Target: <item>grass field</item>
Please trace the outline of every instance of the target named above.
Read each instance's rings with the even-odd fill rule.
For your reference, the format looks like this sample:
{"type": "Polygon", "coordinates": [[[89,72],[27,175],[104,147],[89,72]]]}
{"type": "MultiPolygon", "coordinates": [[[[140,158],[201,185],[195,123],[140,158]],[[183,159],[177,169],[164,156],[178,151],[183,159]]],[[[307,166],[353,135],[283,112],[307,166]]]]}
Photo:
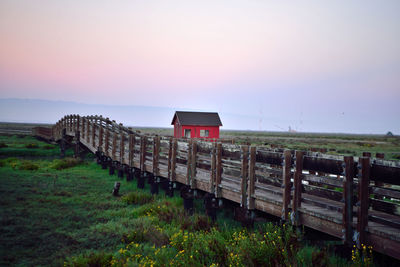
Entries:
{"type": "MultiPolygon", "coordinates": [[[[395,160],[400,160],[400,136],[375,135],[365,134],[322,133],[310,133],[294,132],[296,133],[282,132],[254,131],[224,130],[220,131],[220,138],[234,140],[235,143],[240,144],[262,145],[269,147],[279,147],[297,150],[309,150],[312,148],[327,149],[327,154],[342,155],[347,155],[360,156],[364,152],[370,152],[373,156],[377,153],[384,153],[386,159],[395,160]]],[[[31,134],[31,129],[36,126],[50,126],[42,124],[6,123],[0,123],[0,134],[5,134],[12,135],[17,134],[21,135],[31,134]]],[[[133,129],[147,134],[154,134],[166,136],[173,136],[173,128],[157,128],[133,127],[133,129]]]]}
{"type": "MultiPolygon", "coordinates": [[[[190,216],[184,212],[181,197],[166,198],[163,194],[152,196],[147,185],[145,190],[137,189],[136,182],[121,181],[120,197],[113,197],[111,193],[114,182],[119,180],[116,175],[111,176],[94,162],[93,155],[89,155],[83,162],[70,158],[62,160],[58,159],[59,151],[56,146],[39,141],[30,136],[14,135],[0,136],[0,266],[172,266],[276,266],[280,264],[286,266],[358,266],[362,263],[371,263],[372,259],[369,250],[355,251],[352,260],[339,258],[323,245],[317,248],[309,246],[299,240],[299,234],[289,225],[281,226],[263,221],[256,224],[254,229],[244,229],[232,219],[232,211],[228,209],[219,213],[217,221],[213,223],[205,216],[201,200],[196,201],[195,214],[190,216]]],[[[73,151],[68,151],[67,155],[71,156],[73,151]]]]}

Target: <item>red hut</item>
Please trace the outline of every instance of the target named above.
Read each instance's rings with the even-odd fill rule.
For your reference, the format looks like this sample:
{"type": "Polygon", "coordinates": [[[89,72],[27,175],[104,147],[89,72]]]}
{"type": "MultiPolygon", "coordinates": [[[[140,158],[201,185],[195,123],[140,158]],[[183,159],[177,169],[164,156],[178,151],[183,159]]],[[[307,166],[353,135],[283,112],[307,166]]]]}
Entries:
{"type": "Polygon", "coordinates": [[[174,125],[174,137],[179,138],[183,137],[192,138],[209,138],[207,139],[219,138],[219,128],[222,124],[218,113],[200,112],[192,112],[176,111],[172,121],[171,125],[174,125]]]}

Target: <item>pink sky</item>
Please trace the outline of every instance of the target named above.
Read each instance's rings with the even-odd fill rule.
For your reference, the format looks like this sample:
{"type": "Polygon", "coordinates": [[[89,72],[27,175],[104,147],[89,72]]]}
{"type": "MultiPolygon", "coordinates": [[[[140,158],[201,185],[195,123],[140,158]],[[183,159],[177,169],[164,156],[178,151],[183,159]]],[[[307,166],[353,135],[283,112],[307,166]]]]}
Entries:
{"type": "MultiPolygon", "coordinates": [[[[299,125],[300,117],[302,122],[298,130],[311,131],[325,130],[319,126],[328,120],[337,120],[338,114],[344,114],[350,122],[336,131],[353,132],[380,132],[386,129],[400,132],[400,49],[400,2],[396,0],[380,2],[371,0],[363,1],[304,1],[288,5],[279,1],[32,1],[0,1],[0,98],[34,98],[72,101],[84,103],[120,105],[146,105],[218,111],[262,118],[262,125],[257,124],[251,129],[280,130],[275,125],[286,128],[290,125],[299,125]],[[372,121],[370,127],[358,127],[358,120],[364,117],[380,120],[379,127],[372,121]]],[[[241,121],[229,123],[228,128],[240,128],[241,121]]]]}

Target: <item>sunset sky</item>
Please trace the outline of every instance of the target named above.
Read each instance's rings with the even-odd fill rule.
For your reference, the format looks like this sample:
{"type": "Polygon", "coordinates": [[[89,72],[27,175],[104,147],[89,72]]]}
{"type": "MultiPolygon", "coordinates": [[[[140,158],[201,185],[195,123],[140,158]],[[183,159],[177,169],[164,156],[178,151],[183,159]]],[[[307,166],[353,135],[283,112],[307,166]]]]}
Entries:
{"type": "MultiPolygon", "coordinates": [[[[279,130],[291,127],[300,131],[367,133],[385,133],[390,130],[400,135],[400,0],[328,1],[161,1],[74,1],[40,0],[34,1],[0,0],[0,98],[13,98],[59,100],[90,104],[149,106],[220,112],[225,129],[279,130]]],[[[170,122],[161,119],[147,124],[168,127],[170,122]]]]}

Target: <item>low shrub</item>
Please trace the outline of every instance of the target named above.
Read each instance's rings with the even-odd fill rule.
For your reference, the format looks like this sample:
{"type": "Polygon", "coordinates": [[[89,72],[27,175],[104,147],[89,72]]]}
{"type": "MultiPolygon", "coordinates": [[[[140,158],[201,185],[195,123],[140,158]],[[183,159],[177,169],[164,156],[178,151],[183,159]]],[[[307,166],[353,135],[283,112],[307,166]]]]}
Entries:
{"type": "Polygon", "coordinates": [[[0,167],[4,167],[6,164],[7,163],[3,160],[0,160],[0,167]]]}
{"type": "Polygon", "coordinates": [[[50,164],[50,168],[57,169],[55,170],[60,170],[68,168],[74,167],[82,163],[82,161],[75,158],[67,158],[63,159],[56,159],[50,164]]]}
{"type": "Polygon", "coordinates": [[[32,171],[37,170],[39,169],[39,165],[34,163],[31,161],[30,161],[24,160],[26,161],[22,161],[18,167],[21,170],[28,170],[32,171]]]}
{"type": "Polygon", "coordinates": [[[5,148],[9,146],[3,142],[0,142],[0,148],[5,148]]]}
{"type": "Polygon", "coordinates": [[[148,220],[141,218],[135,220],[132,226],[135,229],[129,233],[123,236],[122,241],[126,244],[147,242],[157,247],[165,246],[169,244],[169,239],[168,235],[164,233],[162,229],[158,226],[153,224],[151,220],[148,220]]]}
{"type": "Polygon", "coordinates": [[[125,194],[122,198],[122,200],[128,204],[140,204],[140,205],[152,202],[154,198],[153,197],[152,195],[146,192],[138,191],[136,192],[131,192],[126,195],[125,194]]]}
{"type": "Polygon", "coordinates": [[[108,253],[100,252],[101,253],[96,252],[92,252],[89,254],[82,255],[75,257],[72,258],[68,261],[64,262],[64,266],[87,267],[86,266],[94,267],[95,266],[111,266],[111,262],[113,258],[112,254],[108,253]]]}
{"type": "Polygon", "coordinates": [[[34,143],[28,143],[30,144],[26,144],[25,147],[31,149],[35,149],[40,147],[36,144],[34,143]]]}
{"type": "Polygon", "coordinates": [[[182,230],[193,231],[210,231],[213,225],[209,217],[204,215],[199,215],[197,214],[193,216],[187,216],[185,213],[185,216],[181,217],[180,220],[182,220],[181,227],[182,230]]]}

